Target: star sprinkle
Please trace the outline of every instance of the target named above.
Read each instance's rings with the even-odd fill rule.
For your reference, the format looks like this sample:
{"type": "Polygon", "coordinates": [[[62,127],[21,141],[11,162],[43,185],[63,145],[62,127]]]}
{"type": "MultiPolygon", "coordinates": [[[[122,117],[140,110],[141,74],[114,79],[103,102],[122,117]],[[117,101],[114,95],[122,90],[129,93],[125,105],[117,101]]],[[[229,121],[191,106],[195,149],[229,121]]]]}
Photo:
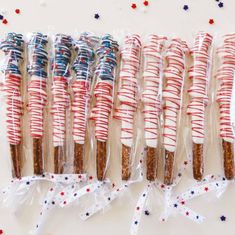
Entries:
{"type": "Polygon", "coordinates": [[[189,8],[188,5],[184,5],[183,8],[186,12],[189,8]]]}
{"type": "Polygon", "coordinates": [[[146,7],[147,5],[148,7],[149,3],[148,1],[144,1],[143,3],[146,7]]]}
{"type": "Polygon", "coordinates": [[[224,222],[225,220],[226,222],[226,218],[223,214],[220,218],[220,220],[224,222]]]}
{"type": "Polygon", "coordinates": [[[15,9],[15,13],[18,14],[22,13],[21,12],[20,9],[15,9]]]}
{"type": "Polygon", "coordinates": [[[97,12],[94,16],[95,19],[99,19],[100,17],[100,16],[97,12]]]}
{"type": "Polygon", "coordinates": [[[149,216],[150,214],[151,213],[147,210],[144,211],[144,212],[146,216],[149,216]]]}
{"type": "Polygon", "coordinates": [[[224,6],[223,2],[221,2],[217,5],[221,8],[224,6]]]}
{"type": "Polygon", "coordinates": [[[7,19],[3,19],[2,22],[3,24],[7,24],[8,23],[7,19]]]}
{"type": "Polygon", "coordinates": [[[213,19],[209,19],[209,24],[214,24],[214,20],[213,19]]]}
{"type": "Polygon", "coordinates": [[[138,6],[134,3],[131,5],[132,9],[136,9],[137,7],[138,6]]]}

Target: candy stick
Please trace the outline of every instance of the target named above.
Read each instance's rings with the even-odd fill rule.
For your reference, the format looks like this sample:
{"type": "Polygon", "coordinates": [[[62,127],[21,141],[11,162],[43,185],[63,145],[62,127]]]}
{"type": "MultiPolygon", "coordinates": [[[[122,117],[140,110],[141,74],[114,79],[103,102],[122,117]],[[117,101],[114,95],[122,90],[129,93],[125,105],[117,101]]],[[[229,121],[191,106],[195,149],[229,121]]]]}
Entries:
{"type": "Polygon", "coordinates": [[[205,124],[205,109],[207,105],[208,101],[208,87],[209,79],[208,75],[209,69],[210,51],[212,40],[212,36],[208,34],[203,32],[199,32],[195,38],[194,45],[190,52],[193,58],[193,65],[189,71],[189,78],[192,79],[192,85],[188,91],[191,98],[187,113],[192,116],[191,117],[192,139],[193,143],[192,147],[193,155],[193,175],[196,180],[201,180],[203,177],[204,168],[203,159],[204,146],[205,124]]]}
{"type": "Polygon", "coordinates": [[[165,37],[160,37],[156,35],[150,35],[145,45],[143,50],[144,60],[144,71],[143,75],[144,85],[144,90],[142,94],[142,101],[144,105],[144,111],[143,109],[144,119],[144,129],[146,146],[147,159],[146,157],[147,165],[147,169],[146,178],[150,181],[155,181],[157,174],[157,164],[158,160],[157,151],[158,142],[159,122],[159,117],[161,109],[161,105],[162,79],[161,75],[162,67],[162,57],[161,53],[166,39],[165,37]]]}
{"type": "Polygon", "coordinates": [[[47,44],[48,43],[47,36],[40,33],[32,33],[28,46],[28,55],[29,61],[28,72],[30,76],[30,81],[28,89],[29,95],[29,110],[31,115],[30,118],[30,133],[33,139],[33,148],[34,170],[34,174],[38,175],[43,173],[43,163],[42,146],[43,130],[44,108],[46,104],[47,95],[46,92],[47,76],[48,54],[46,50],[47,44]]]}
{"type": "Polygon", "coordinates": [[[92,73],[92,65],[94,62],[94,53],[93,49],[95,44],[98,40],[98,38],[88,34],[84,32],[81,36],[78,42],[76,42],[76,49],[79,51],[73,65],[73,69],[76,74],[76,79],[72,86],[74,93],[74,98],[73,105],[72,109],[74,113],[73,132],[73,136],[75,144],[74,147],[74,173],[79,174],[84,173],[84,166],[83,162],[84,158],[84,152],[86,133],[88,117],[88,112],[90,104],[92,73]]]}
{"type": "Polygon", "coordinates": [[[71,58],[72,37],[61,34],[57,34],[55,38],[54,45],[53,75],[53,84],[52,88],[53,98],[52,112],[53,116],[53,133],[54,155],[54,171],[57,175],[63,173],[63,169],[65,158],[65,145],[66,123],[66,110],[68,105],[69,99],[69,95],[67,90],[68,82],[70,76],[69,65],[71,58]]]}
{"type": "Polygon", "coordinates": [[[8,34],[5,40],[0,43],[0,49],[4,52],[6,59],[4,70],[5,78],[5,85],[4,89],[6,93],[6,101],[7,131],[7,135],[10,146],[11,155],[13,167],[12,173],[15,178],[21,178],[21,142],[22,138],[21,129],[22,105],[21,88],[21,83],[22,77],[21,73],[20,68],[23,58],[23,52],[24,44],[23,37],[21,34],[9,33],[8,34]]]}
{"type": "Polygon", "coordinates": [[[121,54],[121,68],[119,80],[120,84],[118,92],[118,98],[120,102],[120,106],[116,111],[115,117],[121,120],[121,132],[122,154],[122,179],[127,181],[130,177],[131,173],[131,152],[133,144],[134,126],[134,117],[137,107],[137,85],[137,78],[139,70],[140,64],[140,58],[141,44],[139,35],[126,36],[123,48],[121,54]]]}
{"type": "Polygon", "coordinates": [[[164,183],[168,185],[173,184],[174,163],[177,146],[178,120],[180,117],[180,112],[182,105],[182,93],[184,82],[185,57],[185,53],[187,49],[187,44],[179,39],[173,39],[168,47],[166,56],[167,66],[165,72],[165,88],[163,92],[164,106],[164,126],[163,135],[164,139],[163,141],[165,153],[165,164],[164,183]]]}
{"type": "Polygon", "coordinates": [[[234,74],[235,68],[235,34],[229,34],[224,36],[223,45],[217,49],[217,53],[221,60],[221,64],[217,72],[216,78],[219,82],[219,86],[217,92],[217,102],[219,103],[220,117],[220,136],[222,139],[222,143],[224,162],[224,169],[225,177],[229,180],[234,179],[234,142],[235,136],[233,128],[234,120],[234,92],[234,88],[235,84],[234,80],[235,72],[234,74]]]}
{"type": "Polygon", "coordinates": [[[94,94],[96,102],[91,114],[91,119],[95,121],[95,137],[97,142],[96,153],[96,159],[97,177],[99,181],[104,181],[107,162],[107,145],[109,125],[109,120],[111,113],[113,105],[114,81],[115,77],[114,76],[115,69],[117,64],[116,59],[116,54],[118,50],[118,44],[110,35],[106,35],[102,37],[100,45],[96,51],[98,58],[98,64],[95,72],[96,76],[96,82],[94,90],[94,94]]]}

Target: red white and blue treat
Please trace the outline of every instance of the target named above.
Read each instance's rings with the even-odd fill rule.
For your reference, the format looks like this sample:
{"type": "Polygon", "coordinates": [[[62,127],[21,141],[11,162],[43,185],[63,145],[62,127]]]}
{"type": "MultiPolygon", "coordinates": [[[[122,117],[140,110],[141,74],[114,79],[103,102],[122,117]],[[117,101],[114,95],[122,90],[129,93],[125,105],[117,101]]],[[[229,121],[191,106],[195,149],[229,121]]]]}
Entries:
{"type": "Polygon", "coordinates": [[[223,153],[224,161],[224,170],[225,176],[228,180],[232,180],[234,177],[234,143],[235,135],[233,126],[235,118],[235,101],[234,92],[235,92],[234,88],[235,84],[234,78],[235,64],[235,34],[226,34],[223,39],[223,45],[217,49],[217,54],[221,61],[220,66],[217,71],[216,78],[218,82],[217,97],[217,101],[219,105],[220,117],[220,136],[222,140],[223,153]]]}
{"type": "Polygon", "coordinates": [[[127,180],[131,177],[131,163],[134,135],[134,119],[137,108],[137,104],[138,102],[137,98],[138,86],[138,79],[140,65],[140,61],[141,43],[139,35],[131,35],[126,37],[123,48],[121,52],[121,66],[119,79],[119,84],[118,97],[120,104],[116,112],[116,118],[121,119],[121,132],[122,154],[122,179],[127,180]]]}
{"type": "Polygon", "coordinates": [[[205,112],[208,101],[209,80],[210,76],[209,72],[210,70],[210,62],[211,46],[213,38],[210,34],[203,32],[199,32],[196,37],[194,43],[193,48],[189,51],[193,59],[193,64],[189,70],[189,77],[192,81],[192,85],[189,89],[188,92],[190,96],[190,103],[187,112],[191,117],[192,142],[193,168],[193,175],[196,180],[202,180],[203,177],[204,167],[203,161],[205,137],[205,112]]]}
{"type": "Polygon", "coordinates": [[[164,74],[164,82],[165,84],[163,92],[164,110],[164,115],[163,138],[163,142],[165,153],[165,166],[164,183],[170,186],[173,182],[174,170],[174,162],[177,145],[178,121],[180,113],[182,106],[182,98],[184,82],[185,60],[185,54],[188,49],[186,43],[180,39],[176,38],[171,41],[166,53],[166,57],[167,65],[164,74]]]}
{"type": "Polygon", "coordinates": [[[92,110],[91,118],[95,123],[95,137],[97,141],[96,156],[97,177],[99,181],[104,181],[107,164],[107,145],[109,126],[109,121],[111,113],[113,106],[113,100],[115,77],[115,69],[117,65],[117,56],[118,46],[117,42],[113,39],[111,35],[106,35],[101,38],[99,47],[97,48],[96,53],[98,56],[98,63],[95,72],[96,79],[95,84],[94,91],[95,101],[95,105],[92,110]]]}
{"type": "Polygon", "coordinates": [[[63,172],[63,167],[65,159],[65,153],[66,119],[66,112],[69,102],[69,94],[67,90],[68,84],[70,77],[70,66],[72,51],[71,53],[72,47],[72,38],[69,36],[61,34],[56,34],[53,47],[54,51],[54,56],[52,65],[53,75],[53,83],[52,87],[53,101],[52,105],[53,125],[53,134],[54,156],[54,173],[58,174],[63,172]]]}
{"type": "Polygon", "coordinates": [[[30,81],[28,87],[29,101],[30,123],[30,133],[33,140],[33,149],[34,169],[34,173],[38,175],[43,173],[43,163],[42,146],[44,115],[44,109],[46,104],[47,96],[46,90],[47,82],[47,67],[48,63],[47,42],[48,44],[47,36],[40,33],[33,33],[30,37],[28,44],[28,56],[29,62],[28,69],[28,73],[30,77],[30,81]]]}
{"type": "Polygon", "coordinates": [[[94,47],[98,42],[98,38],[93,35],[87,33],[83,33],[78,41],[75,41],[75,47],[77,51],[77,55],[73,65],[73,70],[75,71],[76,77],[74,81],[72,86],[74,95],[73,100],[72,110],[74,114],[73,119],[73,138],[75,143],[74,148],[74,173],[79,174],[84,173],[84,166],[83,162],[84,158],[84,152],[86,136],[88,119],[89,112],[90,108],[91,88],[92,81],[93,75],[93,66],[95,58],[94,47]]]}
{"type": "Polygon", "coordinates": [[[144,105],[143,116],[144,114],[144,133],[146,145],[146,161],[147,169],[146,178],[151,181],[153,181],[156,179],[157,167],[157,159],[158,161],[157,151],[159,136],[159,125],[161,109],[162,95],[162,82],[163,62],[162,53],[165,42],[167,38],[152,34],[148,36],[143,48],[144,63],[143,70],[144,68],[143,77],[143,86],[142,101],[144,105]]]}
{"type": "Polygon", "coordinates": [[[4,84],[4,90],[6,93],[6,99],[7,131],[7,135],[10,146],[12,160],[13,166],[13,177],[21,178],[21,151],[20,149],[22,140],[21,127],[22,108],[21,85],[22,75],[20,69],[21,64],[23,60],[24,44],[23,36],[20,34],[12,33],[8,33],[6,39],[0,43],[0,49],[4,52],[5,56],[5,62],[3,70],[4,75],[5,79],[4,84]]]}

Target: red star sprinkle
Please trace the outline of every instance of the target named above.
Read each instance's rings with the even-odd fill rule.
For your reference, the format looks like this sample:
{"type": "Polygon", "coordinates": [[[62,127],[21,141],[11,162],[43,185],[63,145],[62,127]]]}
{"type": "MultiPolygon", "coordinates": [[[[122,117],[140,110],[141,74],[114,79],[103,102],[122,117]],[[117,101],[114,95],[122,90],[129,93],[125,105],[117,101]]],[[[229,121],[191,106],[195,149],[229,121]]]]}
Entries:
{"type": "Polygon", "coordinates": [[[147,5],[148,7],[149,3],[148,1],[144,1],[143,3],[146,7],[147,5]]]}
{"type": "Polygon", "coordinates": [[[59,193],[62,195],[60,196],[64,196],[64,192],[59,193]]]}
{"type": "Polygon", "coordinates": [[[3,19],[2,23],[5,24],[9,23],[8,22],[7,19],[3,19]]]}
{"type": "Polygon", "coordinates": [[[1,228],[0,230],[0,234],[3,234],[3,230],[1,228]]]}
{"type": "Polygon", "coordinates": [[[134,3],[131,5],[132,9],[136,9],[137,7],[138,6],[134,3]]]}
{"type": "Polygon", "coordinates": [[[15,12],[16,14],[20,14],[20,9],[16,9],[15,12]]]}
{"type": "Polygon", "coordinates": [[[208,191],[208,187],[205,187],[205,191],[208,191]]]}
{"type": "Polygon", "coordinates": [[[214,20],[213,19],[209,19],[209,24],[214,24],[214,20]]]}

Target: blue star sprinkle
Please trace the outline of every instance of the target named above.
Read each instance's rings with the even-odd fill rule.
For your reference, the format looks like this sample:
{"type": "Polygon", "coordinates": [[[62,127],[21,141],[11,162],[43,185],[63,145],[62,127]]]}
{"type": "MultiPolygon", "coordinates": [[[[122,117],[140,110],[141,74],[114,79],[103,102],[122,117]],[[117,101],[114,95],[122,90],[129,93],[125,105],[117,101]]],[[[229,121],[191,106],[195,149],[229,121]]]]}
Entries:
{"type": "Polygon", "coordinates": [[[224,6],[223,2],[221,2],[217,5],[221,8],[224,6]]]}
{"type": "Polygon", "coordinates": [[[94,16],[95,19],[99,19],[100,17],[100,16],[97,12],[94,16]]]}
{"type": "Polygon", "coordinates": [[[188,5],[184,5],[183,8],[186,12],[189,8],[188,5]]]}
{"type": "Polygon", "coordinates": [[[223,214],[220,218],[220,220],[224,222],[225,220],[226,222],[226,218],[223,214]]]}
{"type": "Polygon", "coordinates": [[[150,215],[150,212],[148,210],[144,210],[146,211],[144,212],[146,216],[150,215]]]}

